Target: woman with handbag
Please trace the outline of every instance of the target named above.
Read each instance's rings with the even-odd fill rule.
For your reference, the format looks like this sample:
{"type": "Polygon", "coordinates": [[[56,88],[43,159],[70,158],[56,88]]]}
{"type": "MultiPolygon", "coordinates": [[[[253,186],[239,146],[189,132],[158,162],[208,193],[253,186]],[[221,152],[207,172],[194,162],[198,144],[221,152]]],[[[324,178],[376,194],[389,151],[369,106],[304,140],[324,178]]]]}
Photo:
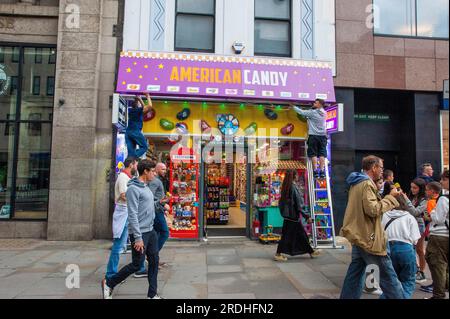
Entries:
{"type": "Polygon", "coordinates": [[[293,256],[305,254],[310,254],[311,258],[315,257],[319,255],[319,251],[315,251],[310,244],[305,230],[301,222],[301,216],[308,220],[308,223],[312,223],[311,218],[302,210],[304,202],[303,198],[296,184],[295,184],[298,180],[298,171],[290,170],[286,172],[281,189],[281,195],[279,207],[281,215],[284,219],[282,231],[282,237],[278,245],[277,251],[274,257],[275,261],[287,261],[287,257],[281,254],[293,256]]]}

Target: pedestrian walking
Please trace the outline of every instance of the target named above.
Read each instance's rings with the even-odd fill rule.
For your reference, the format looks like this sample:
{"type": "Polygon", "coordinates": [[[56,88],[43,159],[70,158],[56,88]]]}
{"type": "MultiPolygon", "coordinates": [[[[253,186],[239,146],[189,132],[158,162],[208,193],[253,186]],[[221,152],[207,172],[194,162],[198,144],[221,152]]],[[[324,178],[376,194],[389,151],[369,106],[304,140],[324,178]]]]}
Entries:
{"type": "Polygon", "coordinates": [[[141,160],[138,165],[139,178],[135,178],[129,181],[126,194],[129,226],[130,239],[132,246],[132,262],[124,267],[115,275],[102,281],[102,294],[104,299],[111,299],[114,288],[132,274],[139,270],[143,259],[147,258],[148,264],[148,280],[149,286],[147,296],[150,299],[162,299],[157,293],[157,282],[159,257],[158,242],[158,235],[154,229],[155,209],[154,197],[147,184],[155,178],[155,163],[147,160],[141,160]]]}
{"type": "Polygon", "coordinates": [[[343,227],[341,233],[352,245],[352,260],[347,272],[341,292],[341,299],[360,299],[363,290],[366,266],[370,265],[378,267],[380,276],[379,281],[385,297],[389,299],[404,299],[403,288],[397,276],[388,253],[387,239],[381,221],[383,214],[399,206],[399,202],[395,199],[400,196],[400,192],[395,188],[386,196],[382,199],[375,184],[376,180],[382,177],[383,169],[383,159],[371,155],[363,158],[362,163],[363,173],[354,172],[346,179],[350,186],[348,202],[345,214],[343,227]]]}
{"type": "Polygon", "coordinates": [[[449,286],[448,277],[449,236],[449,171],[445,170],[441,177],[441,183],[443,191],[439,197],[435,208],[430,214],[426,214],[424,218],[431,222],[430,227],[430,236],[426,252],[426,260],[429,266],[433,282],[433,296],[429,299],[444,299],[447,295],[445,293],[449,286]]]}
{"type": "Polygon", "coordinates": [[[420,168],[420,172],[419,176],[416,177],[418,178],[422,178],[426,183],[430,183],[435,181],[433,178],[434,171],[431,163],[423,163],[420,168]]]}
{"type": "Polygon", "coordinates": [[[128,109],[128,125],[126,129],[125,138],[126,143],[127,147],[128,156],[139,158],[144,158],[148,149],[148,144],[146,139],[142,132],[143,124],[143,120],[145,115],[152,110],[152,102],[149,94],[145,94],[148,104],[145,104],[140,96],[136,96],[136,97],[132,104],[132,107],[128,109]],[[140,148],[136,149],[137,145],[140,148]]]}
{"type": "MultiPolygon", "coordinates": [[[[156,213],[155,218],[154,228],[158,235],[158,249],[160,252],[169,237],[169,231],[166,220],[166,216],[171,207],[167,204],[169,199],[166,195],[165,189],[163,184],[161,180],[161,177],[165,176],[167,171],[166,165],[162,163],[158,163],[156,166],[156,175],[154,179],[147,184],[154,196],[155,200],[156,213]]],[[[143,260],[140,270],[134,274],[134,277],[137,278],[147,277],[147,271],[145,265],[145,260],[143,260]]],[[[159,262],[159,266],[160,268],[166,265],[166,263],[159,262]]]]}
{"type": "Polygon", "coordinates": [[[325,158],[327,158],[327,140],[326,117],[326,112],[324,109],[325,101],[320,99],[316,99],[311,110],[303,110],[297,106],[292,107],[296,113],[307,118],[308,128],[307,154],[310,159],[311,157],[315,178],[325,178],[325,158]],[[317,167],[318,157],[319,159],[319,170],[317,167]]]}
{"type": "MultiPolygon", "coordinates": [[[[383,292],[379,286],[378,280],[377,282],[375,278],[373,281],[370,285],[372,287],[369,287],[368,283],[372,272],[370,267],[366,267],[366,277],[363,290],[363,293],[367,294],[378,295],[376,296],[381,296],[383,292]]],[[[384,190],[384,176],[383,174],[383,178],[380,178],[374,182],[376,185],[380,195],[382,195],[382,194],[384,190]]]]}
{"type": "MultiPolygon", "coordinates": [[[[398,278],[402,285],[405,299],[411,299],[416,287],[416,274],[417,270],[416,259],[416,254],[414,246],[421,237],[419,226],[415,217],[407,211],[409,206],[407,204],[408,198],[399,196],[398,200],[401,206],[397,209],[393,209],[387,212],[383,215],[382,222],[385,231],[389,242],[390,256],[393,266],[398,278]]],[[[383,197],[388,195],[395,186],[393,182],[386,182],[383,197]]]]}
{"type": "Polygon", "coordinates": [[[410,186],[410,190],[408,196],[403,194],[406,204],[406,209],[410,214],[416,218],[421,236],[421,237],[416,244],[416,251],[418,258],[418,268],[416,276],[416,283],[422,283],[426,281],[425,268],[426,268],[425,251],[425,222],[423,217],[427,210],[426,185],[426,181],[420,178],[416,178],[411,182],[410,186]]]}
{"type": "Polygon", "coordinates": [[[113,220],[112,224],[113,232],[113,244],[108,263],[105,277],[110,278],[117,273],[120,259],[120,254],[124,249],[126,252],[127,246],[128,231],[127,222],[128,217],[126,196],[127,188],[127,184],[136,173],[137,171],[137,159],[129,156],[124,162],[125,168],[119,174],[115,184],[115,209],[113,215],[113,220]]]}
{"type": "Polygon", "coordinates": [[[287,171],[281,187],[281,196],[279,204],[280,211],[283,218],[284,218],[281,239],[278,245],[277,251],[274,257],[275,261],[287,261],[287,257],[281,254],[292,256],[305,254],[309,253],[311,257],[317,257],[320,253],[312,248],[309,242],[308,237],[301,221],[301,216],[308,220],[308,223],[312,223],[310,216],[303,211],[304,201],[296,184],[298,181],[298,173],[294,170],[287,171]]]}

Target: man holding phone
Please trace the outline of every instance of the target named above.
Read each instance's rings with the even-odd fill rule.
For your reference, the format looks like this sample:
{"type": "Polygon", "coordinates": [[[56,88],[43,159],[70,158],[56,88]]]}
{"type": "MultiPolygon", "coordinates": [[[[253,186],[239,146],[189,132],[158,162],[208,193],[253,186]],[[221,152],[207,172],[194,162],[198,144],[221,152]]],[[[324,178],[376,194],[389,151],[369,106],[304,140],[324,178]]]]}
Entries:
{"type": "Polygon", "coordinates": [[[149,286],[147,297],[150,299],[161,299],[157,293],[157,283],[159,256],[158,241],[158,235],[154,229],[155,211],[155,202],[153,194],[147,184],[155,178],[155,163],[147,160],[141,160],[138,165],[139,177],[130,180],[126,194],[128,214],[130,239],[132,246],[132,263],[124,267],[115,275],[102,281],[102,293],[104,299],[112,299],[112,293],[114,288],[132,274],[138,271],[143,261],[147,258],[149,271],[147,275],[149,286]]]}

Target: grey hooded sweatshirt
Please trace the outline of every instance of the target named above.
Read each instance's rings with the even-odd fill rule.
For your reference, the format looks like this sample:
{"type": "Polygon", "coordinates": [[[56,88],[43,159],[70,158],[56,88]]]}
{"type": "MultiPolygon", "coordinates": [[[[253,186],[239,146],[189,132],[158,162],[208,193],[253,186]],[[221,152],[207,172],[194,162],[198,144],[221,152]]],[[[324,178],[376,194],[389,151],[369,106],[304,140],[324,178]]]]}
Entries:
{"type": "Polygon", "coordinates": [[[126,194],[128,211],[129,233],[138,241],[142,239],[142,233],[144,233],[152,231],[155,217],[155,205],[154,196],[149,187],[137,178],[131,179],[128,184],[128,188],[126,194]]]}

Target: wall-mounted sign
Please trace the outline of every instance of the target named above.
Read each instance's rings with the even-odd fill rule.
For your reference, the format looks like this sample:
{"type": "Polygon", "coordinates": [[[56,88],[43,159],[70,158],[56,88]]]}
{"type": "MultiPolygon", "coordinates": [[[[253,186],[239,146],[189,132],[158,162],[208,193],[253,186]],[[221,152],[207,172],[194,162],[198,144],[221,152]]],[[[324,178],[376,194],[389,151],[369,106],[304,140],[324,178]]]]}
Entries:
{"type": "Polygon", "coordinates": [[[334,106],[333,106],[326,109],[327,113],[327,118],[326,122],[327,128],[327,134],[331,134],[344,131],[343,113],[344,111],[343,104],[339,104],[334,106]]]}
{"type": "Polygon", "coordinates": [[[335,97],[331,63],[324,62],[287,59],[224,56],[176,53],[163,53],[130,51],[121,53],[118,77],[117,92],[132,94],[147,92],[153,95],[160,96],[199,97],[218,100],[229,99],[241,99],[268,100],[292,102],[313,102],[317,97],[329,103],[335,102],[335,97]]]}
{"type": "Polygon", "coordinates": [[[355,120],[366,121],[373,121],[384,122],[389,121],[391,120],[390,115],[386,114],[367,114],[362,113],[358,114],[355,114],[354,116],[355,120]]]}
{"type": "Polygon", "coordinates": [[[449,110],[449,80],[447,79],[448,80],[444,80],[443,91],[443,104],[442,108],[445,110],[449,110]]]}
{"type": "Polygon", "coordinates": [[[7,74],[5,65],[1,64],[0,65],[0,96],[7,95],[11,84],[11,79],[7,74]]]}
{"type": "Polygon", "coordinates": [[[118,94],[114,94],[113,98],[113,102],[112,123],[117,127],[119,131],[122,131],[126,129],[127,125],[127,119],[128,103],[126,99],[118,94]]]}

